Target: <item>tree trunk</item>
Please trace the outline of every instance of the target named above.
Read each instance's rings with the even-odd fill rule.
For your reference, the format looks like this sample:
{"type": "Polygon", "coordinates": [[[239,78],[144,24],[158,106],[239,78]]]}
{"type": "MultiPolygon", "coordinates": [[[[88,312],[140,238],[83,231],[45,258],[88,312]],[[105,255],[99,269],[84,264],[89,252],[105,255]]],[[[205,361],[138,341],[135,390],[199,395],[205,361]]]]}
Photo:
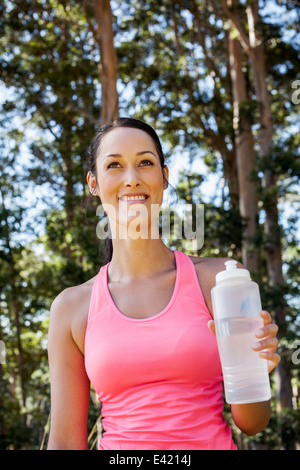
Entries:
{"type": "MultiPolygon", "coordinates": [[[[253,0],[246,8],[248,28],[249,33],[247,35],[238,15],[232,7],[231,0],[222,0],[224,11],[236,29],[241,43],[252,63],[254,78],[254,84],[256,97],[259,104],[260,116],[259,142],[260,146],[260,157],[264,163],[264,170],[262,182],[264,193],[263,200],[266,217],[264,226],[266,239],[266,258],[269,282],[273,295],[273,314],[279,328],[278,339],[286,337],[287,331],[285,318],[286,314],[286,307],[283,295],[283,288],[284,282],[282,270],[282,252],[278,211],[278,198],[276,184],[277,180],[272,168],[272,148],[273,126],[269,95],[267,87],[263,41],[263,37],[260,27],[261,19],[259,13],[258,0],[253,0]]],[[[292,395],[290,362],[282,347],[281,362],[275,371],[277,388],[277,408],[279,412],[287,408],[292,408],[292,395]]],[[[284,432],[283,427],[281,431],[282,442],[284,432]]],[[[294,447],[291,443],[289,448],[294,447]]]]}
{"type": "MultiPolygon", "coordinates": [[[[74,214],[75,208],[73,175],[72,146],[72,120],[67,113],[62,113],[61,116],[62,135],[61,142],[61,152],[64,181],[65,197],[66,225],[66,230],[73,226],[74,220],[74,214]]],[[[70,34],[68,28],[68,22],[62,17],[60,26],[61,28],[61,33],[62,43],[60,49],[60,55],[63,62],[67,61],[69,50],[68,52],[69,44],[69,38],[70,34]]],[[[67,110],[69,105],[69,94],[68,85],[63,87],[63,88],[59,98],[62,110],[67,110]]],[[[68,262],[72,262],[72,249],[69,243],[65,243],[65,256],[68,262]]]]}
{"type": "Polygon", "coordinates": [[[21,321],[20,320],[21,306],[16,297],[17,294],[14,291],[12,301],[12,308],[14,316],[14,321],[16,329],[17,349],[18,370],[20,379],[20,396],[21,398],[20,403],[20,407],[23,408],[24,418],[24,425],[26,423],[24,410],[26,406],[26,390],[25,367],[25,362],[22,341],[21,337],[22,333],[21,321]]]}
{"type": "MultiPolygon", "coordinates": [[[[4,389],[5,391],[4,377],[2,365],[2,360],[4,355],[4,351],[1,348],[4,348],[4,343],[0,344],[0,410],[4,410],[4,389]]],[[[0,450],[4,450],[5,448],[4,441],[6,433],[5,415],[2,411],[0,414],[0,450]]],[[[0,323],[0,341],[2,341],[2,337],[1,322],[0,323]]],[[[0,319],[1,321],[1,317],[0,315],[0,319]]]]}
{"type": "MultiPolygon", "coordinates": [[[[220,154],[223,164],[224,177],[228,185],[230,204],[231,209],[235,210],[239,210],[239,196],[237,170],[237,164],[235,154],[235,145],[234,138],[232,138],[232,149],[226,142],[226,137],[218,132],[213,132],[212,129],[207,128],[202,119],[202,114],[194,112],[197,108],[197,104],[191,108],[195,118],[203,132],[208,145],[220,154]]],[[[200,7],[198,2],[189,2],[189,9],[193,17],[193,24],[194,36],[191,36],[191,44],[196,40],[202,48],[204,55],[204,62],[209,70],[212,72],[211,77],[217,77],[222,80],[213,52],[207,46],[207,39],[210,38],[209,28],[209,23],[200,15],[200,7]]],[[[172,20],[175,36],[175,42],[179,54],[183,54],[183,50],[180,44],[180,38],[178,28],[173,10],[172,9],[173,22],[172,20]]],[[[190,90],[190,103],[194,103],[194,96],[192,90],[190,90]]],[[[214,8],[214,3],[211,1],[211,7],[214,8]]],[[[215,85],[215,94],[218,89],[215,85]]],[[[218,118],[216,115],[216,120],[218,123],[218,118]]]]}
{"type": "Polygon", "coordinates": [[[101,123],[105,124],[113,122],[118,116],[118,104],[117,81],[117,60],[114,45],[113,20],[111,8],[109,0],[94,0],[94,8],[97,27],[95,36],[100,49],[101,69],[102,105],[101,103],[101,123]]]}
{"type": "Polygon", "coordinates": [[[247,93],[245,80],[242,68],[242,50],[239,40],[229,34],[229,58],[233,97],[233,111],[234,109],[233,124],[234,130],[238,180],[239,190],[239,206],[241,215],[244,220],[245,225],[242,242],[242,256],[243,264],[252,272],[258,272],[258,259],[257,250],[255,250],[254,241],[257,231],[257,222],[258,202],[256,186],[251,177],[256,165],[256,156],[254,148],[254,141],[251,126],[243,108],[243,104],[247,101],[247,93]]]}
{"type": "MultiPolygon", "coordinates": [[[[269,96],[266,79],[265,68],[265,61],[262,34],[259,25],[261,21],[258,9],[258,1],[256,0],[247,7],[247,14],[249,30],[249,40],[251,51],[251,57],[255,81],[255,89],[256,95],[260,108],[260,121],[259,140],[261,152],[261,157],[267,162],[268,158],[268,167],[265,165],[262,182],[264,191],[264,207],[266,215],[266,220],[264,225],[266,238],[266,255],[269,284],[278,300],[274,308],[275,319],[279,327],[279,331],[278,335],[279,339],[286,336],[287,331],[285,318],[286,314],[286,308],[283,296],[283,288],[284,282],[282,270],[282,252],[278,211],[278,197],[276,185],[277,179],[272,170],[272,145],[273,127],[269,96]]],[[[278,388],[277,391],[277,409],[280,411],[285,408],[292,408],[292,393],[290,363],[285,360],[285,356],[283,353],[281,363],[276,370],[278,388]]]]}

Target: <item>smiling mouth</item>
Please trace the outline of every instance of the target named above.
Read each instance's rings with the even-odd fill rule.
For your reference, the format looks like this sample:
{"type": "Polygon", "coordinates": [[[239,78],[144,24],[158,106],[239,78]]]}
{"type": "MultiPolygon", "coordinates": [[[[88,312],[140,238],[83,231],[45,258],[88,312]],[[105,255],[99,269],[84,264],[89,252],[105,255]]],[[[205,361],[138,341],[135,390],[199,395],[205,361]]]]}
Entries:
{"type": "Polygon", "coordinates": [[[146,195],[139,195],[135,196],[131,195],[133,196],[121,196],[119,199],[119,200],[127,202],[139,202],[147,200],[150,197],[146,195]]]}

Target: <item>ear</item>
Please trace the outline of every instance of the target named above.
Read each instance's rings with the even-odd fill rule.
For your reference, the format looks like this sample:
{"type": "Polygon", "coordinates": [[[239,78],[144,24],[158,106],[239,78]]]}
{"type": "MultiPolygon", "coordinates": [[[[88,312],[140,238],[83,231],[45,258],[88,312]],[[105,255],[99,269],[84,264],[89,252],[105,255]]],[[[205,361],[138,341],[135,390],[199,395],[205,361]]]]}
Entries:
{"type": "Polygon", "coordinates": [[[87,175],[87,181],[91,194],[95,196],[98,195],[97,184],[96,178],[94,174],[90,171],[89,171],[87,175]]]}
{"type": "Polygon", "coordinates": [[[164,189],[167,189],[168,187],[169,171],[168,167],[166,166],[168,165],[164,165],[163,169],[164,183],[164,189]]]}

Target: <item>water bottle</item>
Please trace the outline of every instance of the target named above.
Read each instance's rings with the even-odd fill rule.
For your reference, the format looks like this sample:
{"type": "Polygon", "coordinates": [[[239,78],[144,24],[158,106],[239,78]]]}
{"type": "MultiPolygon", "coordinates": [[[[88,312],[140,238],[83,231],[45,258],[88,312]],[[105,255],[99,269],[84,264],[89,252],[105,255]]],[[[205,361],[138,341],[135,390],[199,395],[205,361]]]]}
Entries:
{"type": "Polygon", "coordinates": [[[271,391],[267,364],[267,360],[260,357],[258,352],[252,349],[253,344],[258,341],[255,334],[263,325],[263,321],[259,314],[262,310],[258,285],[252,281],[248,270],[237,268],[237,261],[231,260],[224,263],[227,269],[216,274],[216,284],[211,291],[217,341],[222,368],[226,403],[237,404],[265,401],[271,399],[271,391]]]}

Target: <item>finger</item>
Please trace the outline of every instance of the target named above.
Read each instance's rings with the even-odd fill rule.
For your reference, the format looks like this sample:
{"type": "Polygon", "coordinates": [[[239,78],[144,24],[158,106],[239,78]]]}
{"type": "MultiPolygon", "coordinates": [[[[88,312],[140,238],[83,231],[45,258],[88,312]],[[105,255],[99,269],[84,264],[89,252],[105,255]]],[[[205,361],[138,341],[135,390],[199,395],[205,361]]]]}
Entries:
{"type": "Polygon", "coordinates": [[[260,315],[263,320],[264,324],[265,325],[266,325],[272,322],[272,318],[269,312],[265,310],[264,310],[260,312],[260,315]]]}
{"type": "Polygon", "coordinates": [[[266,359],[267,360],[268,368],[268,373],[269,373],[274,369],[275,369],[281,360],[279,354],[265,351],[264,352],[260,352],[259,355],[262,359],[266,359]]]}
{"type": "Polygon", "coordinates": [[[207,324],[210,331],[213,335],[216,335],[215,328],[215,322],[212,320],[208,321],[208,324],[207,324]]]}
{"type": "Polygon", "coordinates": [[[266,359],[273,364],[275,368],[279,363],[281,359],[280,355],[277,353],[267,351],[263,351],[259,353],[259,356],[264,359],[266,359]]]}
{"type": "Polygon", "coordinates": [[[254,343],[252,347],[255,351],[260,351],[264,350],[268,351],[275,352],[278,346],[278,339],[275,337],[273,337],[254,343]]]}
{"type": "Polygon", "coordinates": [[[272,323],[270,323],[262,328],[256,332],[256,337],[259,338],[270,337],[274,337],[276,336],[278,331],[278,327],[276,324],[272,323]]]}

